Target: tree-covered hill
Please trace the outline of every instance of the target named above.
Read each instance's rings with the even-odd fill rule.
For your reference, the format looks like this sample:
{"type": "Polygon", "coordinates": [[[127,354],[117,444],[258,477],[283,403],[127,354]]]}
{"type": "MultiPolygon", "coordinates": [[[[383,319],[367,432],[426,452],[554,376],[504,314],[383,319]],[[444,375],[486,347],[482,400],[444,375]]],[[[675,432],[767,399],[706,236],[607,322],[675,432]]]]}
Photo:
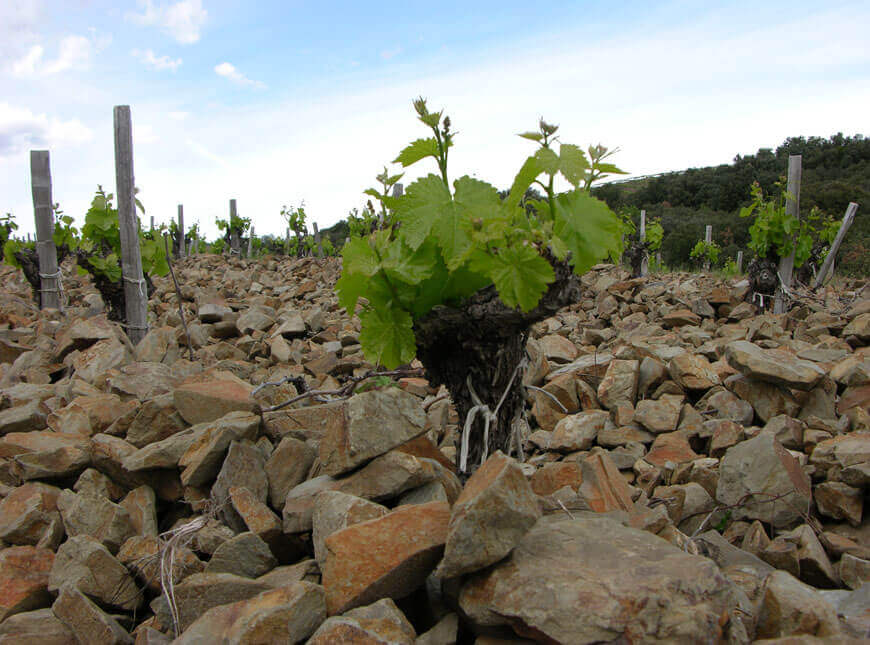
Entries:
{"type": "Polygon", "coordinates": [[[703,237],[705,225],[712,224],[714,240],[723,247],[723,258],[734,257],[741,248],[747,257],[748,229],[752,221],[738,217],[739,209],[750,202],[750,185],[757,180],[767,195],[776,191],[774,184],[786,173],[789,154],[802,154],[801,215],[807,214],[815,206],[836,219],[841,219],[850,200],[860,204],[859,212],[838,257],[838,271],[870,276],[870,140],[859,134],[851,137],[837,134],[829,138],[813,137],[794,137],[788,139],[774,151],[763,147],[755,155],[737,156],[732,164],[686,170],[648,178],[612,183],[598,187],[593,192],[615,209],[646,210],[648,217],[660,217],[665,233],[662,249],[663,261],[672,267],[685,264],[695,243],[703,237]]]}

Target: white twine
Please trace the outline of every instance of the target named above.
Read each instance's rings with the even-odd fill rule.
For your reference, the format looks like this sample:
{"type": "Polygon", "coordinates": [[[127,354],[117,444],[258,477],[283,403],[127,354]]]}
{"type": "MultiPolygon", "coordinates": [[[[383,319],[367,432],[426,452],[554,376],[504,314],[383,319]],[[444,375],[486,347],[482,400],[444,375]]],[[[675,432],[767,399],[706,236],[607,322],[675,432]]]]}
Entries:
{"type": "Polygon", "coordinates": [[[166,540],[160,549],[160,579],[173,625],[174,632],[177,638],[180,632],[180,619],[177,602],[175,598],[174,579],[174,568],[176,552],[179,548],[183,548],[207,522],[210,516],[203,515],[181,526],[159,535],[166,540]]]}
{"type": "Polygon", "coordinates": [[[498,412],[512,386],[518,372],[527,365],[528,360],[524,357],[516,367],[507,385],[496,406],[494,411],[490,410],[489,406],[482,402],[473,387],[470,374],[467,377],[467,386],[474,405],[468,412],[461,437],[460,456],[460,472],[467,473],[467,459],[471,427],[478,413],[483,414],[484,426],[483,447],[480,464],[483,464],[488,455],[488,445],[490,424],[497,421],[498,412]]]}
{"type": "Polygon", "coordinates": [[[124,281],[137,285],[140,296],[145,300],[147,300],[145,289],[146,282],[145,282],[144,278],[134,279],[126,276],[122,276],[124,281]]]}
{"type": "Polygon", "coordinates": [[[64,308],[63,297],[64,299],[63,293],[62,280],[60,267],[54,274],[44,274],[40,272],[38,275],[42,280],[51,279],[56,279],[56,288],[40,288],[40,292],[53,292],[59,294],[59,308],[62,313],[64,308]]]}

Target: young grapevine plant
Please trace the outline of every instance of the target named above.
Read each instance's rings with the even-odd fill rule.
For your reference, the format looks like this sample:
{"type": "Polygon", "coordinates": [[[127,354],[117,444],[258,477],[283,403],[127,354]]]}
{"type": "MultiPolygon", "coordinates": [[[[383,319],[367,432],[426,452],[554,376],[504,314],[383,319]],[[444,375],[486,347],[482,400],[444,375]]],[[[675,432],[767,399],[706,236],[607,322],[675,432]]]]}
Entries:
{"type": "MultiPolygon", "coordinates": [[[[740,211],[740,217],[755,217],[754,222],[749,229],[750,237],[749,248],[754,251],[758,258],[777,262],[795,252],[794,268],[799,268],[815,255],[818,260],[823,260],[839,228],[839,223],[831,218],[824,217],[816,207],[805,217],[799,218],[786,212],[786,203],[795,198],[783,189],[779,197],[774,199],[766,199],[759,184],[755,182],[751,187],[752,203],[740,211]]],[[[781,188],[781,182],[776,185],[781,188]]]]}
{"type": "Polygon", "coordinates": [[[690,258],[698,264],[714,266],[718,263],[721,249],[715,241],[707,242],[704,240],[699,240],[690,253],[690,258]]]}
{"type": "MultiPolygon", "coordinates": [[[[556,279],[555,266],[568,264],[578,276],[606,257],[620,257],[622,240],[619,220],[607,205],[590,195],[591,183],[602,176],[623,171],[604,161],[611,153],[603,146],[590,146],[588,156],[580,147],[558,141],[556,126],[540,121],[538,130],[519,135],[537,144],[537,150],[522,163],[505,200],[493,185],[466,175],[451,182],[448,173],[448,156],[454,138],[449,117],[440,112],[431,112],[423,98],[413,101],[418,118],[431,132],[431,136],[413,141],[394,160],[406,168],[426,159],[433,159],[438,170],[414,181],[400,198],[390,197],[386,191],[369,191],[392,216],[392,225],[363,237],[354,237],[343,247],[343,273],[336,286],[340,304],[352,313],[362,298],[360,343],[369,359],[390,368],[409,362],[417,355],[414,323],[440,305],[455,306],[482,289],[494,288],[501,302],[510,309],[525,312],[533,310],[556,279]],[[522,205],[521,200],[532,184],[543,190],[545,198],[522,205]],[[557,176],[565,180],[572,188],[564,192],[556,192],[557,176]]],[[[384,172],[387,183],[399,180],[384,172]]]]}

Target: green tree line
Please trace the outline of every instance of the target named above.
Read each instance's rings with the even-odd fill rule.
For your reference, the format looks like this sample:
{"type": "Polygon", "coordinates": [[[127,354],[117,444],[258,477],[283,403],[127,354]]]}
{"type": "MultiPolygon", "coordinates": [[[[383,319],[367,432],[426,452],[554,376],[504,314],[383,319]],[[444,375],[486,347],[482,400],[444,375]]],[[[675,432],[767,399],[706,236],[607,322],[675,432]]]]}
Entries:
{"type": "Polygon", "coordinates": [[[801,216],[807,215],[814,206],[839,220],[852,200],[861,206],[837,258],[838,272],[854,275],[870,275],[870,168],[870,140],[861,135],[847,136],[839,133],[830,137],[791,137],[774,150],[763,148],[753,155],[737,156],[731,164],[685,170],[648,178],[610,183],[594,189],[593,193],[615,210],[635,215],[645,208],[648,218],[659,217],[665,233],[661,249],[663,262],[669,266],[687,266],[691,251],[699,239],[703,239],[705,226],[713,225],[713,240],[720,245],[722,261],[736,257],[737,250],[744,250],[748,262],[751,254],[747,249],[751,219],[739,218],[739,209],[752,201],[750,186],[757,180],[766,194],[776,194],[774,184],[786,173],[789,154],[802,154],[802,178],[800,198],[801,216]]]}

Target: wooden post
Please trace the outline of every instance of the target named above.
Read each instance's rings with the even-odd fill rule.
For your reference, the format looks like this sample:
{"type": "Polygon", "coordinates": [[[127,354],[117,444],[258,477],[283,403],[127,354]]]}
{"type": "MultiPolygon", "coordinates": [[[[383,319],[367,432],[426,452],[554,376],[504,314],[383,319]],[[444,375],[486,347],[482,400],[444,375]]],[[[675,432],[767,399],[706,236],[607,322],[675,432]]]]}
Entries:
{"type": "Polygon", "coordinates": [[[246,257],[251,257],[252,247],[252,242],[255,235],[255,230],[253,224],[250,228],[249,238],[248,241],[246,257]]]}
{"type": "Polygon", "coordinates": [[[736,264],[737,272],[738,274],[742,273],[743,256],[743,252],[741,249],[737,254],[736,264]]]}
{"type": "Polygon", "coordinates": [[[657,251],[656,254],[656,264],[658,268],[659,271],[661,271],[662,265],[661,251],[657,251]]]}
{"type": "Polygon", "coordinates": [[[393,188],[393,192],[392,196],[395,198],[398,198],[403,196],[403,184],[401,183],[396,183],[393,188]]]}
{"type": "MultiPolygon", "coordinates": [[[[231,254],[240,255],[240,241],[238,232],[231,228],[230,229],[230,244],[231,254]]],[[[229,208],[230,206],[230,225],[232,228],[232,221],[237,215],[237,207],[235,199],[230,199],[229,208]]]]}
{"type": "Polygon", "coordinates": [[[816,289],[823,284],[829,272],[832,274],[832,270],[835,258],[843,240],[848,230],[853,222],[859,205],[853,201],[848,206],[839,230],[830,248],[823,264],[817,276],[813,286],[816,289]]]}
{"type": "Polygon", "coordinates": [[[314,237],[315,243],[317,247],[317,257],[323,257],[323,253],[321,236],[316,222],[313,223],[314,237]]]}
{"type": "MultiPolygon", "coordinates": [[[[646,217],[645,210],[641,210],[640,217],[639,241],[642,245],[646,240],[646,217]]],[[[641,277],[648,275],[649,271],[649,257],[645,249],[641,261],[640,273],[641,277]]]]}
{"type": "Polygon", "coordinates": [[[139,240],[138,220],[136,215],[131,113],[129,105],[114,106],[114,134],[116,181],[116,191],[119,219],[123,284],[124,288],[127,333],[134,346],[147,334],[147,287],[143,277],[139,240]]]}
{"type": "MultiPolygon", "coordinates": [[[[705,232],[705,242],[709,245],[712,241],[712,225],[706,225],[705,232]]],[[[710,268],[710,263],[705,261],[704,266],[704,270],[709,272],[710,268]]]]}
{"type": "MultiPolygon", "coordinates": [[[[802,175],[801,155],[789,155],[788,169],[787,192],[794,198],[786,200],[786,214],[799,218],[801,173],[802,175]]],[[[774,314],[786,313],[785,291],[791,287],[795,256],[795,250],[787,257],[781,258],[779,268],[780,287],[776,292],[774,302],[774,314]]]]}
{"type": "Polygon", "coordinates": [[[179,242],[178,247],[178,257],[182,259],[185,255],[185,232],[183,210],[183,205],[178,203],[178,238],[179,242]]]}
{"type": "Polygon", "coordinates": [[[31,239],[31,234],[28,232],[26,235],[26,239],[29,244],[32,240],[31,239]]]}
{"type": "Polygon", "coordinates": [[[62,309],[62,290],[60,272],[58,266],[56,248],[53,240],[54,222],[50,168],[50,155],[48,150],[31,150],[30,155],[32,195],[36,230],[36,246],[38,257],[40,281],[40,308],[62,309]]]}
{"type": "Polygon", "coordinates": [[[291,228],[288,226],[286,230],[285,243],[285,255],[289,255],[290,239],[291,228]]]}
{"type": "Polygon", "coordinates": [[[154,217],[152,214],[150,217],[150,230],[153,232],[155,228],[155,222],[154,217]]]}

